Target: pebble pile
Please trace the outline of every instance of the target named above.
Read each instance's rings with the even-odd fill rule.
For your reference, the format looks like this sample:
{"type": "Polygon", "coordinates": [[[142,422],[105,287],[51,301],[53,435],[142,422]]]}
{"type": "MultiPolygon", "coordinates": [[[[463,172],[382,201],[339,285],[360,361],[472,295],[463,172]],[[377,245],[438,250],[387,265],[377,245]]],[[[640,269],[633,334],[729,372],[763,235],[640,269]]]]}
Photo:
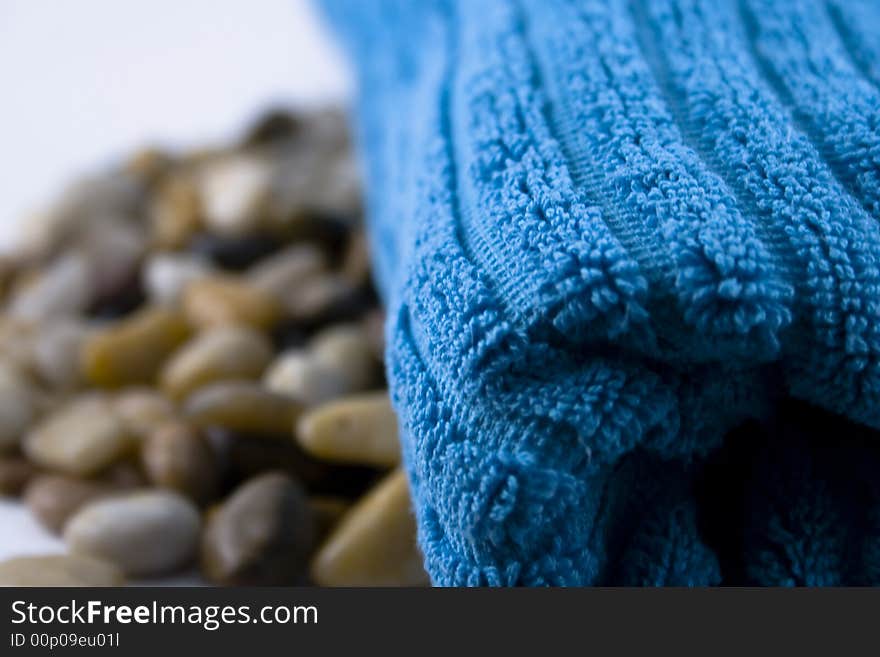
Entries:
{"type": "Polygon", "coordinates": [[[146,150],[113,170],[75,185],[46,213],[27,222],[20,248],[0,261],[0,496],[19,496],[41,524],[64,539],[67,555],[26,555],[0,563],[0,585],[112,585],[184,571],[196,565],[205,581],[228,585],[427,585],[417,547],[405,476],[401,471],[396,421],[385,388],[382,366],[382,316],[370,284],[369,260],[360,220],[359,187],[342,115],[329,111],[298,115],[270,112],[233,147],[175,155],[146,150]]]}

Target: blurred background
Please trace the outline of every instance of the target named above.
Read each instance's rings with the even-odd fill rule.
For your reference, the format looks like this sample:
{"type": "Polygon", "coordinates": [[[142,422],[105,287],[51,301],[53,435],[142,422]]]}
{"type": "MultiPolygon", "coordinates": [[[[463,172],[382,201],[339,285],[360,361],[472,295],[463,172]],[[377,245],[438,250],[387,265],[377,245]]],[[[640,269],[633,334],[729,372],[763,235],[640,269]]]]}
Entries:
{"type": "MultiPolygon", "coordinates": [[[[223,143],[238,136],[244,128],[269,107],[308,107],[344,103],[351,90],[351,79],[315,8],[307,0],[190,0],[186,2],[89,0],[66,3],[48,0],[4,0],[0,5],[0,86],[3,90],[0,132],[0,250],[8,252],[23,221],[59,196],[66,185],[84,174],[111,166],[145,145],[173,150],[223,143]]],[[[0,559],[19,554],[62,551],[61,542],[39,527],[19,504],[0,499],[0,559]]]]}
{"type": "Polygon", "coordinates": [[[219,143],[238,134],[244,126],[270,106],[311,106],[344,102],[351,90],[351,79],[314,6],[306,0],[228,0],[146,1],[80,0],[65,3],[49,0],[3,0],[0,4],[0,86],[3,90],[0,129],[0,248],[9,249],[18,224],[57,195],[72,179],[105,166],[147,144],[174,149],[219,143]]]}

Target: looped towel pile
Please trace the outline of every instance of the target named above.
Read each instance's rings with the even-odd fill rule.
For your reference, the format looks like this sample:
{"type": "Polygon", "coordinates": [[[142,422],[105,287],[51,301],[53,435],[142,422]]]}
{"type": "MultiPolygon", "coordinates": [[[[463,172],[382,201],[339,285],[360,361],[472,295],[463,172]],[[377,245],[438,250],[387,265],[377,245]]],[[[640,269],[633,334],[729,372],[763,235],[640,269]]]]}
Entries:
{"type": "Polygon", "coordinates": [[[357,124],[365,166],[370,229],[379,286],[388,308],[387,363],[427,568],[438,585],[785,585],[880,584],[880,392],[880,3],[870,0],[324,0],[325,10],[348,48],[360,83],[357,124]]]}

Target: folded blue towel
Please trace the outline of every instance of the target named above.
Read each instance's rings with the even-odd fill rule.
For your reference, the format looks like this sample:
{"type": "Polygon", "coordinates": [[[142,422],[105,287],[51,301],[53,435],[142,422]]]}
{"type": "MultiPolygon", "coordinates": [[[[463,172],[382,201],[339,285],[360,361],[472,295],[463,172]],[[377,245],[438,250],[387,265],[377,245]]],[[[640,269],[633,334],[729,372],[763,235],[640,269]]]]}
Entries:
{"type": "Polygon", "coordinates": [[[358,132],[365,160],[369,218],[378,282],[389,311],[387,364],[427,567],[436,585],[735,584],[880,584],[880,455],[880,347],[880,3],[870,0],[323,0],[349,51],[359,76],[358,132]]]}

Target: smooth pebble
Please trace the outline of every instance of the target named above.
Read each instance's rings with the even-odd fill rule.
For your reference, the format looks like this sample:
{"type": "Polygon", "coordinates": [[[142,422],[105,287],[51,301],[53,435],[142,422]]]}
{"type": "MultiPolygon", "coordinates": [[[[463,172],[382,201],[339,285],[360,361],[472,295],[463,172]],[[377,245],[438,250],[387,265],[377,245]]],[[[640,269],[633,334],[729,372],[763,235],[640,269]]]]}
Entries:
{"type": "Polygon", "coordinates": [[[371,465],[378,467],[392,467],[400,463],[400,450],[397,421],[387,393],[383,392],[348,397],[325,404],[309,411],[299,419],[296,432],[299,443],[307,453],[317,458],[334,462],[371,465]]]}
{"type": "Polygon", "coordinates": [[[269,390],[286,395],[299,401],[306,406],[311,406],[325,402],[345,394],[350,389],[344,373],[338,368],[319,360],[309,350],[297,349],[280,354],[264,375],[263,382],[269,390]]]}
{"type": "Polygon", "coordinates": [[[65,527],[63,537],[71,552],[102,558],[116,565],[128,575],[147,577],[167,574],[184,566],[194,557],[197,547],[201,521],[197,508],[183,496],[173,492],[158,491],[138,492],[89,503],[70,518],[65,527]]]}
{"type": "Polygon", "coordinates": [[[96,395],[88,395],[71,400],[28,431],[23,443],[24,452],[35,464],[48,469],[78,476],[89,476],[122,459],[133,447],[133,437],[113,409],[112,405],[106,398],[96,395]]]}
{"type": "Polygon", "coordinates": [[[282,316],[282,308],[275,297],[253,287],[242,280],[228,276],[215,276],[192,281],[184,290],[182,300],[184,311],[192,324],[201,327],[208,327],[226,324],[236,324],[247,325],[264,330],[270,329],[282,316]]]}
{"type": "Polygon", "coordinates": [[[209,514],[201,544],[201,571],[212,581],[223,584],[244,585],[287,585],[301,583],[308,567],[308,560],[315,538],[315,527],[310,505],[302,487],[289,476],[281,473],[266,473],[243,484],[221,505],[209,514]]]}
{"type": "Polygon", "coordinates": [[[420,586],[429,583],[416,542],[416,528],[411,509],[406,476],[402,470],[398,470],[388,476],[348,511],[318,551],[311,563],[311,575],[314,582],[322,586],[420,586]]]}
{"type": "Polygon", "coordinates": [[[184,412],[188,420],[198,427],[217,427],[229,430],[260,435],[282,436],[289,435],[296,419],[301,411],[301,405],[288,397],[274,393],[253,382],[236,381],[217,383],[201,388],[188,398],[184,406],[184,412]]]}
{"type": "Polygon", "coordinates": [[[157,487],[176,491],[201,504],[209,501],[216,495],[220,479],[220,468],[217,456],[208,442],[198,431],[182,422],[169,422],[157,427],[145,440],[141,449],[141,457],[144,470],[151,484],[157,487]]]}
{"type": "Polygon", "coordinates": [[[125,582],[122,572],[114,565],[105,561],[84,555],[60,555],[30,556],[16,557],[0,562],[0,586],[7,587],[107,587],[122,586],[125,582]]]}
{"type": "Polygon", "coordinates": [[[240,326],[219,326],[204,331],[182,346],[165,365],[160,376],[160,387],[171,399],[180,400],[199,388],[215,381],[257,379],[272,359],[272,345],[265,335],[251,328],[240,326]]]}
{"type": "Polygon", "coordinates": [[[141,311],[117,324],[99,331],[83,343],[80,355],[80,362],[83,373],[87,380],[98,386],[110,388],[153,382],[166,358],[189,337],[190,330],[183,316],[170,309],[152,307],[141,311]]]}

